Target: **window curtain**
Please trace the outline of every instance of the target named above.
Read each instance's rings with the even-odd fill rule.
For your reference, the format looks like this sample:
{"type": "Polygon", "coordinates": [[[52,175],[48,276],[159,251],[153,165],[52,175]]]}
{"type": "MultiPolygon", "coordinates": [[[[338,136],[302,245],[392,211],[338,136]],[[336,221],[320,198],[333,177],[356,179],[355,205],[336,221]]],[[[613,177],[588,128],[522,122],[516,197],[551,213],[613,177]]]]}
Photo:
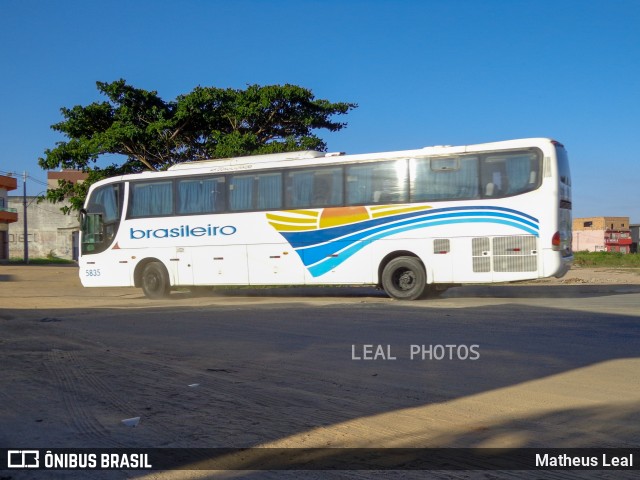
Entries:
{"type": "Polygon", "coordinates": [[[349,167],[347,169],[347,204],[351,205],[372,203],[373,195],[373,177],[374,167],[370,165],[363,166],[349,167]]]}
{"type": "Polygon", "coordinates": [[[270,174],[260,175],[258,178],[258,196],[257,209],[277,209],[282,208],[282,176],[279,174],[270,174]]]}
{"type": "Polygon", "coordinates": [[[98,189],[93,197],[93,201],[90,209],[104,215],[103,221],[108,223],[119,219],[118,197],[118,187],[114,185],[111,185],[98,189]]]}
{"type": "Polygon", "coordinates": [[[156,182],[158,183],[140,184],[133,184],[133,201],[132,216],[139,217],[147,216],[168,215],[172,213],[173,209],[172,182],[156,182]]]}
{"type": "Polygon", "coordinates": [[[456,170],[433,170],[429,159],[420,159],[414,160],[414,176],[411,180],[412,190],[412,200],[417,201],[474,198],[478,196],[479,175],[478,162],[477,158],[462,158],[456,170]]]}
{"type": "Polygon", "coordinates": [[[342,205],[343,201],[343,182],[342,169],[335,169],[333,172],[332,183],[331,194],[329,198],[330,205],[342,205]]]}
{"type": "Polygon", "coordinates": [[[219,182],[218,179],[207,179],[203,180],[198,180],[180,181],[178,185],[178,193],[179,203],[178,212],[181,214],[206,213],[212,213],[220,209],[220,206],[216,204],[216,200],[219,196],[217,192],[219,182]]]}
{"type": "Polygon", "coordinates": [[[253,186],[254,176],[241,176],[239,177],[232,177],[230,184],[230,206],[231,210],[248,210],[252,208],[253,186]]]}
{"type": "Polygon", "coordinates": [[[289,206],[296,208],[304,208],[312,206],[312,202],[314,179],[314,172],[296,172],[291,177],[291,201],[289,206]]]}
{"type": "Polygon", "coordinates": [[[528,188],[532,171],[536,171],[538,169],[532,169],[532,159],[528,156],[523,156],[517,157],[508,158],[506,162],[506,170],[508,181],[508,193],[512,194],[527,190],[528,188]]]}
{"type": "Polygon", "coordinates": [[[479,159],[475,158],[462,158],[460,161],[460,170],[454,173],[458,176],[455,180],[455,185],[457,185],[454,198],[477,198],[479,195],[479,159]]]}

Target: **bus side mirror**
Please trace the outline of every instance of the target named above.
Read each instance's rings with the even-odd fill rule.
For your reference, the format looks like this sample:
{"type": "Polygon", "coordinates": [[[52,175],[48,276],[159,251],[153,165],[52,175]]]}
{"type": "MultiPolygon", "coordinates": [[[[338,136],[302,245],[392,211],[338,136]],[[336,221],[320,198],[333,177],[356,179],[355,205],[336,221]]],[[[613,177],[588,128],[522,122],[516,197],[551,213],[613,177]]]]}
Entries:
{"type": "Polygon", "coordinates": [[[81,230],[85,230],[87,219],[87,210],[83,208],[79,209],[78,219],[81,230]]]}

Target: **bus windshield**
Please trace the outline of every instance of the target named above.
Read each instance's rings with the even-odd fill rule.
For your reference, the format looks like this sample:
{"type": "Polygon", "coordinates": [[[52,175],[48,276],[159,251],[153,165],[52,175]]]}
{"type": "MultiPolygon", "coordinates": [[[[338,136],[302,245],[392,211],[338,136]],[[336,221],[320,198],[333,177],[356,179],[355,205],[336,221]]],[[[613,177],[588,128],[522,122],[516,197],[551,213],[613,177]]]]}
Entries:
{"type": "Polygon", "coordinates": [[[81,222],[82,234],[82,254],[100,253],[109,247],[113,241],[117,233],[121,215],[121,199],[122,187],[120,183],[115,183],[96,189],[91,196],[81,222]]]}

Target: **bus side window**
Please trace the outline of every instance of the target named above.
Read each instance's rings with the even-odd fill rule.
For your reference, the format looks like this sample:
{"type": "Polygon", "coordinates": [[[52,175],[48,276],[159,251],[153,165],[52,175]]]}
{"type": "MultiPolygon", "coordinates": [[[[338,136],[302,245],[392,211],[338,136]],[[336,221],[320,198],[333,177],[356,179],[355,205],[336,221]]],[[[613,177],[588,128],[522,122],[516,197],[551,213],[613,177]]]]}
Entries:
{"type": "Polygon", "coordinates": [[[259,210],[278,209],[282,208],[282,175],[279,171],[274,173],[251,174],[245,175],[235,175],[230,178],[229,193],[229,206],[231,210],[259,210]]]}
{"type": "Polygon", "coordinates": [[[341,206],[343,202],[343,179],[342,168],[330,168],[316,171],[314,177],[313,189],[314,195],[313,202],[313,206],[318,207],[341,206]]]}
{"type": "Polygon", "coordinates": [[[334,206],[341,206],[343,202],[343,176],[341,167],[329,167],[331,168],[308,169],[291,172],[287,174],[285,187],[286,193],[286,208],[314,208],[334,206]]]}
{"type": "Polygon", "coordinates": [[[485,197],[494,197],[515,195],[536,189],[538,185],[540,165],[539,156],[533,152],[518,153],[498,154],[483,158],[481,180],[484,190],[485,197]]]}
{"type": "Polygon", "coordinates": [[[131,184],[130,209],[130,216],[135,218],[140,217],[163,216],[173,214],[173,183],[170,179],[169,181],[137,182],[131,184]]]}
{"type": "Polygon", "coordinates": [[[500,197],[505,195],[508,190],[506,174],[504,163],[504,157],[486,157],[482,163],[481,174],[481,183],[483,190],[484,197],[500,197]]]}
{"type": "Polygon", "coordinates": [[[452,157],[439,158],[416,158],[411,160],[411,201],[434,201],[479,198],[479,169],[477,156],[452,157]]]}
{"type": "Polygon", "coordinates": [[[348,166],[346,170],[347,180],[347,205],[405,202],[407,201],[407,160],[403,159],[396,161],[348,166]]]}
{"type": "Polygon", "coordinates": [[[225,197],[224,195],[225,181],[224,177],[205,177],[201,178],[178,180],[177,184],[178,202],[178,214],[214,213],[224,211],[225,207],[225,197]]]}

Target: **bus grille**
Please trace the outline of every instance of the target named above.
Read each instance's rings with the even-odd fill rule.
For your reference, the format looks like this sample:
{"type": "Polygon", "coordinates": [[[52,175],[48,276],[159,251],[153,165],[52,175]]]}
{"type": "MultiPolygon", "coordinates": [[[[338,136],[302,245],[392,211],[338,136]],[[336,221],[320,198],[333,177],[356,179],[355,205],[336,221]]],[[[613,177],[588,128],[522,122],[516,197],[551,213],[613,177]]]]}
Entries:
{"type": "Polygon", "coordinates": [[[433,247],[434,249],[434,254],[442,254],[449,253],[450,251],[450,240],[448,239],[434,239],[433,247]]]}
{"type": "Polygon", "coordinates": [[[490,272],[491,270],[490,243],[489,238],[484,237],[482,238],[472,238],[473,271],[480,273],[483,272],[490,272]]]}
{"type": "Polygon", "coordinates": [[[509,237],[494,237],[491,242],[490,239],[485,237],[472,239],[472,258],[473,272],[480,273],[484,273],[492,271],[497,272],[531,272],[537,270],[538,257],[537,252],[537,238],[534,236],[513,236],[509,237]]]}
{"type": "Polygon", "coordinates": [[[537,270],[537,238],[534,236],[514,236],[512,237],[495,237],[493,240],[493,269],[497,272],[528,272],[537,270]]]}

